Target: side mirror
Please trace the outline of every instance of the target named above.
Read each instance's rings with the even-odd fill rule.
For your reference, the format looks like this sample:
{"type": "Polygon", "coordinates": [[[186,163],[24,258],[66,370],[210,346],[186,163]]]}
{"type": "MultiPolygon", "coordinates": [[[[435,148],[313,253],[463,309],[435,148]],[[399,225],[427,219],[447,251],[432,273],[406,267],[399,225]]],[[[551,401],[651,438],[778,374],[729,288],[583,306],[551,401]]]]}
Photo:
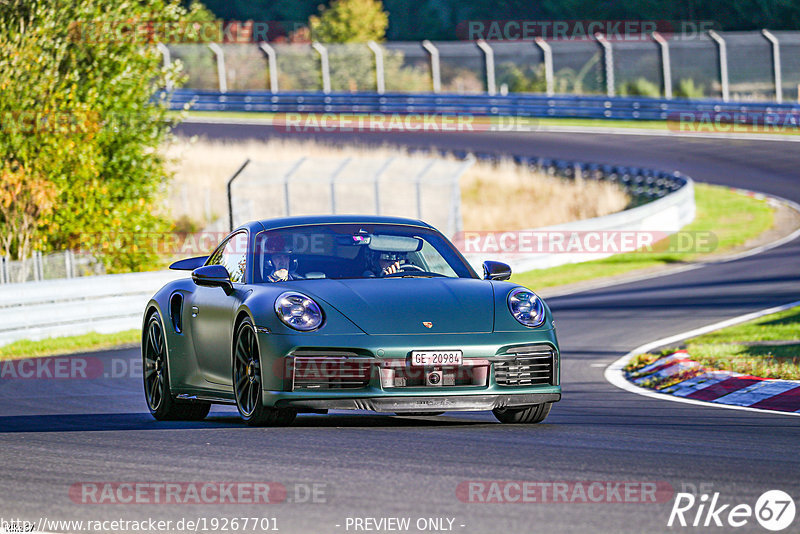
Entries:
{"type": "Polygon", "coordinates": [[[484,279],[489,280],[508,280],[512,274],[511,267],[504,263],[493,261],[483,261],[484,279]]]}
{"type": "Polygon", "coordinates": [[[197,268],[192,273],[192,279],[194,283],[200,286],[213,287],[221,287],[227,295],[233,293],[233,286],[228,272],[224,266],[220,265],[210,265],[197,268]]]}

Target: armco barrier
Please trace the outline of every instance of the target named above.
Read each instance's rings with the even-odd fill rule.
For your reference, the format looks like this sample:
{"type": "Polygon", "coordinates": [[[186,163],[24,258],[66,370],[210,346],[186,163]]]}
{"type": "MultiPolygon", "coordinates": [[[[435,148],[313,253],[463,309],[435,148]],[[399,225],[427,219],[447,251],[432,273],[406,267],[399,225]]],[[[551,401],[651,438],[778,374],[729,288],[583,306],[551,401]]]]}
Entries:
{"type": "Polygon", "coordinates": [[[748,102],[725,102],[721,100],[703,99],[690,100],[635,97],[610,97],[591,95],[572,95],[510,94],[504,96],[439,94],[428,93],[412,94],[342,93],[238,91],[224,92],[181,89],[172,92],[169,96],[172,109],[183,109],[188,104],[192,110],[201,111],[336,113],[428,113],[503,116],[630,120],[698,120],[725,123],[740,122],[762,126],[800,125],[800,103],[748,102]]]}
{"type": "Polygon", "coordinates": [[[170,271],[108,275],[3,285],[0,291],[0,346],[22,339],[39,339],[96,332],[107,333],[137,328],[141,326],[145,306],[150,297],[167,282],[188,274],[184,272],[170,271]]]}
{"type": "MultiPolygon", "coordinates": [[[[567,237],[571,235],[584,235],[589,232],[607,235],[638,232],[643,233],[651,232],[661,237],[675,233],[687,224],[693,221],[696,213],[693,181],[687,177],[683,177],[685,185],[673,193],[639,206],[609,215],[557,225],[515,232],[520,235],[537,233],[541,235],[567,237]]],[[[465,253],[465,257],[477,271],[481,273],[481,265],[484,260],[491,259],[509,264],[514,272],[523,272],[535,269],[543,269],[571,263],[577,263],[605,258],[613,255],[615,251],[541,253],[500,252],[465,253]]]]}

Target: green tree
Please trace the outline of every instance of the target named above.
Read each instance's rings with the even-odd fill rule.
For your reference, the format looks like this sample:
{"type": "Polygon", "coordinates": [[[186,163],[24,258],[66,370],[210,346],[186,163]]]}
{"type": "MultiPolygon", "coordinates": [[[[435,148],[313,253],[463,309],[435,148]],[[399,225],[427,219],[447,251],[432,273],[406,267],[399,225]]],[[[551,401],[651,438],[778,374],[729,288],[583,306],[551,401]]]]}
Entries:
{"type": "Polygon", "coordinates": [[[102,259],[110,271],[136,270],[153,266],[158,239],[141,240],[143,234],[155,235],[169,228],[160,205],[168,175],[159,149],[169,134],[171,116],[164,100],[153,97],[169,81],[177,85],[181,82],[178,63],[165,70],[155,44],[165,34],[157,28],[185,28],[184,21],[206,19],[211,15],[199,6],[187,11],[175,0],[1,0],[0,5],[0,70],[4,74],[0,80],[0,163],[4,180],[22,176],[26,179],[5,190],[4,209],[0,211],[0,229],[9,252],[18,258],[28,253],[26,242],[41,250],[100,247],[102,259]],[[43,209],[32,209],[32,199],[46,199],[43,209]],[[18,199],[16,205],[8,199],[11,193],[18,199]]]}
{"type": "Polygon", "coordinates": [[[379,42],[384,40],[388,23],[388,13],[383,10],[383,6],[379,0],[334,0],[328,8],[320,5],[320,15],[309,17],[309,24],[313,39],[323,42],[332,43],[363,43],[371,40],[379,42]]]}

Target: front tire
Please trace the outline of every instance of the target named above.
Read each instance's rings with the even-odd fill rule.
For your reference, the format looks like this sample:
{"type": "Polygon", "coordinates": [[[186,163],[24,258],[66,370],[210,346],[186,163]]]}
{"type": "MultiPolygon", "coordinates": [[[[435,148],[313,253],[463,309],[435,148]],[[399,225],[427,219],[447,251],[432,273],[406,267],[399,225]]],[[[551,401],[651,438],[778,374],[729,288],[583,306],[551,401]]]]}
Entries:
{"type": "Polygon", "coordinates": [[[493,410],[493,414],[501,423],[510,424],[535,424],[543,422],[548,415],[552,407],[552,403],[544,403],[523,408],[498,408],[493,410]]]}
{"type": "Polygon", "coordinates": [[[292,409],[281,409],[264,406],[262,399],[262,382],[260,356],[256,334],[251,320],[247,318],[238,326],[234,342],[233,351],[232,374],[236,405],[242,419],[250,426],[288,426],[294,421],[297,411],[292,409]]]}
{"type": "Polygon", "coordinates": [[[181,402],[173,397],[170,390],[169,372],[166,353],[166,346],[163,326],[158,312],[154,312],[149,316],[144,332],[142,344],[143,370],[143,376],[145,396],[150,413],[156,420],[163,421],[171,420],[198,421],[206,417],[210,409],[210,403],[200,402],[181,402]]]}

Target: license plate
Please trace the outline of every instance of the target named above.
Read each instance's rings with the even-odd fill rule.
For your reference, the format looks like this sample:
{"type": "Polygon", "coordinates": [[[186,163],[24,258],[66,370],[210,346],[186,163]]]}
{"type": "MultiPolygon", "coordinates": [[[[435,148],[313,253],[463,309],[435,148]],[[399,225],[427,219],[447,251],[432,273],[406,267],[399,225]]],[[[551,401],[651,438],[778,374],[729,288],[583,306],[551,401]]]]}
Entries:
{"type": "Polygon", "coordinates": [[[457,350],[455,351],[412,351],[411,356],[411,366],[455,366],[462,365],[463,361],[462,351],[457,350]]]}

